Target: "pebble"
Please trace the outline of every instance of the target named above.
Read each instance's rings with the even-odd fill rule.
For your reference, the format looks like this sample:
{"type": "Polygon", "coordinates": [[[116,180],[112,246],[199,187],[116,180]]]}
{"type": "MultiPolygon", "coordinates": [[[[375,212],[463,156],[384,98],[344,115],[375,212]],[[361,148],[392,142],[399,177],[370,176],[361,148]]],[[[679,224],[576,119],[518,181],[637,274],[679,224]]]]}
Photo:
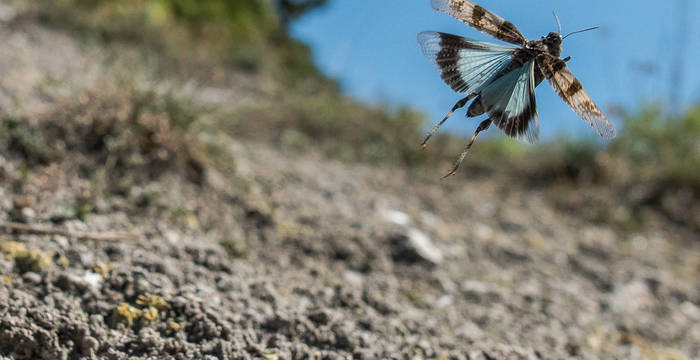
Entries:
{"type": "Polygon", "coordinates": [[[649,291],[648,287],[644,282],[637,280],[624,285],[617,289],[612,296],[611,303],[612,310],[618,313],[628,314],[632,314],[652,308],[655,302],[653,294],[649,291]]]}
{"type": "Polygon", "coordinates": [[[33,272],[26,272],[26,273],[22,275],[22,278],[25,282],[33,284],[40,284],[42,280],[41,276],[37,273],[33,272]]]}
{"type": "Polygon", "coordinates": [[[386,210],[382,211],[382,215],[385,220],[392,223],[399,225],[405,226],[409,224],[411,220],[409,216],[405,213],[400,211],[391,209],[386,210]]]}
{"type": "Polygon", "coordinates": [[[438,308],[445,308],[453,304],[453,297],[449,295],[444,295],[437,299],[435,306],[438,308]]]}
{"type": "Polygon", "coordinates": [[[92,272],[86,272],[83,276],[82,280],[87,284],[88,284],[94,288],[100,288],[102,284],[103,280],[103,279],[102,275],[92,272]]]}
{"type": "Polygon", "coordinates": [[[363,287],[364,280],[364,276],[360,273],[355,271],[350,270],[343,272],[343,276],[344,284],[348,285],[348,286],[353,288],[360,289],[363,287]]]}
{"type": "Polygon", "coordinates": [[[412,228],[409,232],[409,238],[412,244],[416,249],[419,255],[423,257],[427,260],[435,264],[441,263],[443,259],[443,255],[439,248],[435,245],[429,237],[422,232],[412,228]]]}

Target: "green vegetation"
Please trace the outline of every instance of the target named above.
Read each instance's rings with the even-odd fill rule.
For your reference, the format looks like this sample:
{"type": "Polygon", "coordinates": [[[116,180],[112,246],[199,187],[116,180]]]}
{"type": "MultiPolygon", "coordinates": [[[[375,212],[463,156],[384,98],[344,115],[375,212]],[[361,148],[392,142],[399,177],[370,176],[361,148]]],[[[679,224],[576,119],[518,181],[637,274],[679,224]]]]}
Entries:
{"type": "Polygon", "coordinates": [[[403,165],[423,165],[430,153],[422,150],[419,145],[422,134],[423,115],[411,109],[404,107],[394,110],[364,106],[336,92],[329,92],[305,98],[292,95],[278,104],[263,104],[255,108],[248,109],[234,116],[235,121],[228,120],[219,125],[233,135],[267,140],[277,144],[288,150],[303,150],[319,149],[328,156],[346,161],[361,161],[375,163],[391,163],[403,165]]]}
{"type": "MultiPolygon", "coordinates": [[[[602,181],[617,183],[632,183],[642,181],[661,182],[700,189],[700,137],[700,104],[690,108],[687,113],[674,117],[665,116],[662,107],[648,104],[637,113],[624,115],[622,130],[617,138],[613,140],[607,148],[599,153],[594,145],[580,147],[570,154],[568,160],[561,162],[566,166],[572,166],[580,171],[598,172],[593,178],[602,181]]],[[[567,142],[571,152],[571,147],[574,142],[567,142]]]]}
{"type": "Polygon", "coordinates": [[[501,136],[489,139],[481,139],[474,147],[466,166],[475,168],[486,167],[490,164],[495,168],[508,168],[521,175],[526,175],[529,181],[548,183],[555,181],[569,181],[581,184],[589,183],[598,184],[625,184],[638,182],[642,180],[650,182],[661,182],[700,189],[700,108],[700,104],[690,108],[688,112],[677,117],[666,116],[662,107],[655,105],[647,105],[636,113],[623,115],[623,125],[618,136],[609,143],[601,145],[587,139],[558,139],[548,142],[543,142],[534,147],[528,147],[511,139],[501,136]]]}
{"type": "Polygon", "coordinates": [[[287,35],[285,23],[324,3],[318,0],[291,1],[243,0],[138,0],[124,1],[102,0],[30,0],[30,4],[37,17],[46,24],[70,30],[82,36],[108,42],[121,42],[144,46],[149,50],[164,55],[158,58],[162,67],[177,67],[177,73],[185,72],[188,76],[213,77],[214,75],[200,69],[212,70],[212,66],[226,65],[250,71],[266,71],[290,85],[303,80],[326,81],[313,66],[308,48],[287,35]]]}
{"type": "MultiPolygon", "coordinates": [[[[196,117],[197,110],[186,101],[167,94],[163,95],[133,88],[116,89],[106,86],[87,91],[76,98],[60,102],[53,113],[19,119],[12,117],[0,118],[0,146],[9,152],[19,155],[28,169],[38,165],[45,165],[70,157],[76,165],[93,166],[96,174],[109,172],[113,175],[103,179],[112,182],[125,180],[132,176],[154,178],[167,171],[180,171],[191,180],[198,182],[202,181],[202,171],[207,161],[205,145],[188,129],[196,117]],[[74,157],[74,153],[89,154],[89,157],[74,157]],[[130,175],[126,178],[115,175],[126,174],[130,175]]],[[[75,205],[75,212],[78,217],[84,217],[91,208],[90,202],[81,202],[75,205]]]]}
{"type": "Polygon", "coordinates": [[[612,143],[608,151],[613,155],[624,159],[636,169],[633,177],[640,178],[655,179],[693,186],[700,189],[700,105],[696,105],[680,116],[675,118],[668,118],[663,115],[662,107],[650,106],[642,109],[639,113],[626,117],[624,130],[619,138],[612,143]]]}

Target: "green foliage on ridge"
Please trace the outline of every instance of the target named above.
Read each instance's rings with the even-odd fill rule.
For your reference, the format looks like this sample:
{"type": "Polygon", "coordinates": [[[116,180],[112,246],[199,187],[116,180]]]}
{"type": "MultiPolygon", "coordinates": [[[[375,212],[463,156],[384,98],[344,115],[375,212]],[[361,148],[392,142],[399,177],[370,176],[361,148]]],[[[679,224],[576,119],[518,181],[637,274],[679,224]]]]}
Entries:
{"type": "Polygon", "coordinates": [[[302,79],[313,78],[318,81],[325,81],[313,64],[307,46],[288,37],[284,19],[294,18],[323,3],[316,0],[295,1],[296,7],[266,0],[135,0],[125,1],[103,0],[30,0],[30,4],[40,20],[47,24],[72,30],[80,34],[108,42],[117,41],[145,45],[177,63],[193,63],[203,67],[231,66],[250,71],[265,71],[273,73],[279,80],[294,83],[302,79]]]}
{"type": "Polygon", "coordinates": [[[624,114],[621,128],[618,136],[607,144],[601,145],[586,139],[560,139],[543,143],[529,151],[513,141],[512,145],[517,150],[511,150],[509,155],[504,156],[504,150],[485,144],[489,142],[501,142],[495,139],[479,143],[480,148],[474,152],[485,159],[509,162],[525,169],[532,177],[547,180],[566,178],[578,181],[624,183],[638,182],[643,179],[647,181],[661,181],[700,188],[700,105],[693,106],[684,114],[677,116],[665,116],[663,108],[657,105],[645,105],[636,113],[624,114]]]}
{"type": "Polygon", "coordinates": [[[638,168],[641,176],[653,178],[662,178],[673,179],[679,182],[691,183],[700,188],[700,105],[695,105],[684,114],[677,117],[669,118],[663,115],[662,108],[655,106],[649,106],[642,109],[639,113],[626,117],[624,131],[618,139],[611,144],[610,152],[624,157],[638,168]]]}

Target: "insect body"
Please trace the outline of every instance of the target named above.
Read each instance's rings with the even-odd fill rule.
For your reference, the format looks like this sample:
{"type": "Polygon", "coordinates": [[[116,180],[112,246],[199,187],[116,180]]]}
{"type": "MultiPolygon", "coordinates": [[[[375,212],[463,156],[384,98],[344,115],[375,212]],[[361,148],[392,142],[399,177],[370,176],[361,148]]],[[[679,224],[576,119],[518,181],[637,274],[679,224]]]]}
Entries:
{"type": "Polygon", "coordinates": [[[572,34],[593,29],[578,31],[562,37],[560,27],[559,32],[553,32],[538,40],[528,41],[514,25],[480,6],[465,0],[430,0],[434,9],[444,12],[497,39],[520,46],[514,47],[473,40],[454,35],[432,31],[423,32],[418,35],[418,40],[426,57],[435,65],[444,81],[454,90],[468,95],[456,103],[443,120],[434,127],[424,140],[423,147],[445,121],[457,110],[473,100],[467,111],[468,118],[486,114],[490,117],[480,123],[472,138],[446,177],[454,174],[470,149],[479,133],[489,128],[492,122],[508,136],[534,143],[539,137],[539,122],[534,89],[546,78],[557,93],[579,116],[590,124],[601,137],[612,138],[616,135],[614,127],[591,99],[575,76],[571,73],[566,64],[570,57],[560,59],[563,39],[572,34]]]}

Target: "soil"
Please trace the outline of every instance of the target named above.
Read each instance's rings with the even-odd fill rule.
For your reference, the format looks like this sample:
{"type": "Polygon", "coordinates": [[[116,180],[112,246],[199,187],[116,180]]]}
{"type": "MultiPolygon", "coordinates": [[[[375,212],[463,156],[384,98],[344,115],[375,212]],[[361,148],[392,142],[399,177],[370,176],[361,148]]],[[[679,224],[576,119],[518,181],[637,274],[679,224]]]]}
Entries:
{"type": "MultiPolygon", "coordinates": [[[[159,359],[307,359],[435,358],[440,359],[700,359],[700,235],[691,228],[651,213],[639,227],[629,230],[585,212],[611,213],[592,200],[604,190],[560,186],[544,187],[518,186],[510,176],[439,179],[442,173],[428,169],[341,163],[317,154],[281,151],[272,144],[227,137],[222,142],[235,161],[233,179],[204,162],[195,180],[172,168],[146,176],[132,169],[103,174],[96,154],[66,150],[66,157],[27,168],[23,154],[3,149],[0,153],[0,223],[22,223],[45,232],[4,228],[0,238],[0,356],[9,359],[159,359]],[[87,233],[129,235],[118,239],[100,239],[87,233]]],[[[9,5],[0,6],[0,112],[40,122],[79,87],[91,88],[102,64],[100,51],[80,43],[67,35],[20,18],[9,5]],[[58,80],[62,85],[50,87],[45,83],[58,80]]]]}

